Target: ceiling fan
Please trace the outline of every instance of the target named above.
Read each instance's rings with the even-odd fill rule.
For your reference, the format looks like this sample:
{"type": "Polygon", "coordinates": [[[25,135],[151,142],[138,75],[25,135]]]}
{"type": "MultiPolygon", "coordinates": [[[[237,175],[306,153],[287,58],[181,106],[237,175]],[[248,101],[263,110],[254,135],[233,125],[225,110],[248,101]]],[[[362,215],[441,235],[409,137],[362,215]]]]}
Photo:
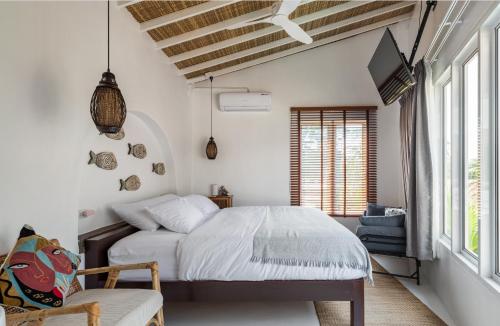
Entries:
{"type": "Polygon", "coordinates": [[[263,23],[269,23],[275,25],[284,29],[289,36],[303,43],[308,44],[312,43],[312,38],[297,24],[289,19],[288,16],[295,11],[298,6],[311,1],[309,0],[282,0],[282,1],[273,3],[272,8],[272,12],[270,16],[255,21],[245,22],[229,26],[227,29],[235,29],[247,26],[263,23]]]}

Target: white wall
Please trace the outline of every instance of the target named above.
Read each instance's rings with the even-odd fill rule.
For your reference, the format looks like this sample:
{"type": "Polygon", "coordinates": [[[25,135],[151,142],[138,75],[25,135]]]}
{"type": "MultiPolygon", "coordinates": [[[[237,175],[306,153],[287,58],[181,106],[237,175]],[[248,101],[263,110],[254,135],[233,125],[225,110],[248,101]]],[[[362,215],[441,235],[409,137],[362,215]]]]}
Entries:
{"type": "MultiPolygon", "coordinates": [[[[399,104],[394,104],[390,107],[384,107],[366,67],[385,29],[380,29],[359,36],[214,79],[214,86],[248,87],[254,91],[268,91],[272,93],[272,111],[252,113],[220,112],[214,100],[214,135],[219,151],[217,159],[213,161],[207,160],[204,151],[210,132],[209,90],[205,89],[193,89],[191,95],[191,104],[193,115],[193,166],[192,183],[193,191],[204,194],[209,193],[209,185],[213,183],[226,185],[229,191],[233,193],[235,205],[289,204],[289,143],[290,107],[360,105],[375,105],[379,106],[378,117],[378,202],[400,206],[403,202],[399,137],[399,104]]],[[[408,48],[407,34],[408,23],[403,22],[391,27],[402,49],[408,48]]],[[[221,89],[214,89],[217,94],[221,89]]]]}
{"type": "MultiPolygon", "coordinates": [[[[0,121],[0,143],[2,151],[0,158],[0,205],[2,212],[0,219],[0,252],[5,252],[13,244],[22,225],[29,222],[41,235],[60,239],[66,247],[77,249],[78,217],[81,169],[85,168],[89,147],[85,144],[89,134],[95,131],[89,112],[90,98],[106,66],[106,2],[0,2],[0,42],[1,46],[0,79],[1,116],[0,121]]],[[[154,49],[148,35],[140,33],[137,25],[127,11],[111,5],[111,69],[115,74],[126,101],[128,110],[142,112],[156,122],[169,141],[176,169],[176,185],[179,192],[188,192],[190,183],[189,155],[190,119],[186,84],[182,77],[177,77],[164,61],[164,54],[154,49]]],[[[171,185],[166,184],[149,191],[161,193],[167,190],[171,185]]],[[[128,199],[145,196],[140,191],[125,194],[128,199]]],[[[102,225],[96,215],[95,226],[102,225]]]]}

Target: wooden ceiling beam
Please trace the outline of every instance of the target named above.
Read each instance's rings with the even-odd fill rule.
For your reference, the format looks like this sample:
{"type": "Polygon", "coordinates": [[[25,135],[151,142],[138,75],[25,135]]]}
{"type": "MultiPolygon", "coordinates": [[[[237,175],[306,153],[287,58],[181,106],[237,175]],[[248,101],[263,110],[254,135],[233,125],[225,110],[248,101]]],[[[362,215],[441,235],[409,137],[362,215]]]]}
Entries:
{"type": "MultiPolygon", "coordinates": [[[[173,56],[167,58],[170,63],[174,63],[182,61],[215,51],[231,46],[264,36],[280,31],[282,28],[275,26],[271,26],[262,29],[220,42],[216,43],[190,51],[189,51],[173,56]]],[[[306,15],[293,19],[294,22],[300,25],[308,22],[326,17],[335,14],[353,9],[374,1],[371,1],[352,1],[331,7],[311,14],[306,15]]]]}
{"type": "Polygon", "coordinates": [[[319,40],[310,44],[303,45],[253,60],[229,67],[208,73],[203,76],[196,77],[188,79],[188,83],[195,83],[207,80],[209,75],[214,77],[223,75],[247,68],[274,60],[301,52],[354,36],[403,21],[410,19],[413,13],[408,13],[365,26],[349,31],[336,35],[319,40]]]}
{"type": "MultiPolygon", "coordinates": [[[[194,65],[176,71],[178,75],[184,75],[218,65],[227,62],[248,56],[297,41],[291,37],[287,37],[273,42],[268,43],[245,50],[194,65]]],[[[409,1],[404,1],[399,3],[381,8],[337,22],[319,27],[308,31],[307,32],[311,37],[333,30],[365,20],[369,19],[398,10],[412,6],[416,3],[409,1]]]]}
{"type": "Polygon", "coordinates": [[[160,27],[189,18],[211,11],[230,5],[239,1],[240,0],[230,0],[226,1],[216,0],[212,0],[207,2],[178,11],[153,19],[144,22],[140,24],[140,29],[143,33],[154,29],[160,27]]]}
{"type": "Polygon", "coordinates": [[[255,20],[263,18],[270,15],[272,12],[271,7],[268,7],[255,11],[242,15],[214,24],[185,33],[162,40],[157,42],[156,45],[158,49],[161,49],[175,45],[197,38],[205,36],[228,28],[234,25],[255,20]]]}
{"type": "Polygon", "coordinates": [[[123,8],[130,6],[137,3],[141,1],[142,0],[119,0],[121,1],[117,1],[117,6],[123,8]]]}

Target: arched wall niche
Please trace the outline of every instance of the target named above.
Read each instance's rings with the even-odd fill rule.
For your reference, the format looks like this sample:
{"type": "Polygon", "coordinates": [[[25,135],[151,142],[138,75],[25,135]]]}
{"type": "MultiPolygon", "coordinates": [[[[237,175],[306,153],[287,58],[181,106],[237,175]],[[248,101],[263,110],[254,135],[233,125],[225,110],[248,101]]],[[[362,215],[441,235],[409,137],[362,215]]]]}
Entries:
{"type": "Polygon", "coordinates": [[[120,221],[119,217],[114,214],[110,208],[115,203],[131,202],[167,193],[175,193],[177,188],[174,161],[167,136],[154,120],[144,113],[136,111],[129,111],[124,125],[125,137],[120,140],[114,140],[103,135],[99,135],[96,129],[89,130],[86,137],[79,166],[80,170],[78,200],[78,207],[79,211],[90,209],[95,211],[95,215],[88,217],[78,216],[78,233],[82,234],[120,221]],[[107,152],[113,152],[118,162],[117,168],[113,170],[104,170],[93,164],[88,165],[91,149],[94,153],[107,152]],[[137,175],[141,181],[141,187],[136,191],[120,191],[120,179],[124,180],[131,175],[137,175]],[[139,159],[128,154],[128,143],[134,144],[145,144],[147,151],[147,156],[143,159],[139,159]],[[165,162],[166,174],[162,176],[153,173],[152,163],[165,162]]]}

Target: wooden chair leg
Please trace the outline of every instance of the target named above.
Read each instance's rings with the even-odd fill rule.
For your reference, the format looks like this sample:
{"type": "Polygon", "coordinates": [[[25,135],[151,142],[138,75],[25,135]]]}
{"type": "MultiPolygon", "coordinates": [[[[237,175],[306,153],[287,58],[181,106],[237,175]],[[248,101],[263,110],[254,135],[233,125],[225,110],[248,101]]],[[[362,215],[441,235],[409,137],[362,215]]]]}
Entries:
{"type": "Polygon", "coordinates": [[[155,317],[151,319],[146,326],[160,326],[160,324],[159,324],[157,319],[155,318],[157,317],[155,317]]]}
{"type": "Polygon", "coordinates": [[[159,326],[164,326],[165,324],[163,312],[163,308],[162,308],[157,312],[156,317],[157,321],[158,319],[159,326]]]}
{"type": "MultiPolygon", "coordinates": [[[[154,263],[151,267],[152,285],[153,289],[158,291],[161,293],[160,279],[159,277],[158,264],[154,263]]],[[[163,308],[162,306],[158,312],[157,311],[156,318],[160,326],[163,326],[164,324],[163,308]]]]}
{"type": "Polygon", "coordinates": [[[99,326],[101,325],[100,320],[100,307],[96,304],[97,305],[93,305],[87,310],[88,312],[88,316],[87,318],[88,326],[99,326]]]}

